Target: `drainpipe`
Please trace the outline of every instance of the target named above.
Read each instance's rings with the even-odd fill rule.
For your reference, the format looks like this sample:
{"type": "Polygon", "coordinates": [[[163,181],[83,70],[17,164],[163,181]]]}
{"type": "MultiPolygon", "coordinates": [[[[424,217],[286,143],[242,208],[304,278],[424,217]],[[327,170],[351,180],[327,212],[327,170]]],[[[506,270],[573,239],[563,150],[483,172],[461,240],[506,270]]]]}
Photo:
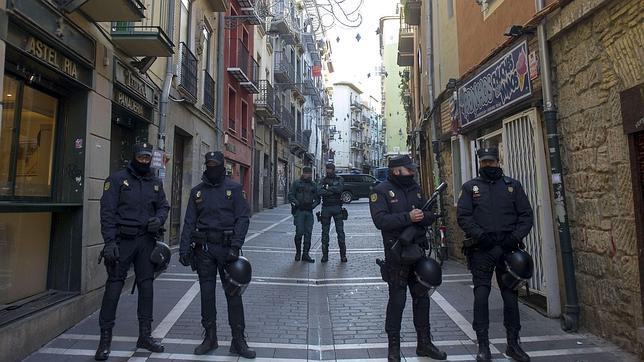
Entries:
{"type": "MultiPolygon", "coordinates": [[[[435,80],[434,75],[433,50],[433,30],[432,7],[433,2],[425,2],[427,5],[427,18],[426,22],[427,26],[426,38],[425,40],[427,53],[426,57],[428,61],[428,76],[429,80],[428,84],[429,88],[429,94],[430,124],[432,135],[432,144],[431,151],[434,157],[433,158],[432,166],[433,186],[437,185],[440,178],[439,155],[438,125],[437,127],[438,122],[437,118],[440,113],[435,111],[434,84],[435,80]]],[[[438,200],[438,213],[442,212],[443,207],[442,204],[443,198],[439,193],[438,200]]]]}
{"type": "Polygon", "coordinates": [[[224,49],[225,43],[225,13],[220,13],[218,16],[218,31],[217,54],[217,78],[218,82],[216,90],[217,93],[216,98],[216,117],[215,121],[216,125],[214,148],[220,151],[221,147],[221,141],[223,137],[223,101],[225,88],[224,87],[224,49]]]}
{"type": "MultiPolygon", "coordinates": [[[[167,58],[166,65],[166,76],[164,80],[160,103],[160,113],[158,139],[158,147],[161,151],[166,149],[165,141],[166,137],[167,119],[168,113],[168,105],[173,75],[173,57],[171,56],[167,58]]],[[[169,39],[173,39],[174,29],[174,24],[175,4],[174,0],[168,0],[168,6],[169,6],[167,30],[166,31],[169,39]]]]}
{"type": "MultiPolygon", "coordinates": [[[[579,308],[572,248],[565,198],[565,191],[562,168],[559,139],[557,128],[557,113],[552,93],[552,83],[549,51],[547,42],[544,17],[538,25],[537,31],[542,83],[542,90],[544,106],[544,115],[546,126],[548,147],[551,167],[555,209],[561,249],[561,254],[566,294],[566,303],[562,321],[562,330],[569,332],[577,332],[579,321],[579,308]]],[[[537,13],[544,8],[544,0],[537,0],[535,5],[537,13]]]]}

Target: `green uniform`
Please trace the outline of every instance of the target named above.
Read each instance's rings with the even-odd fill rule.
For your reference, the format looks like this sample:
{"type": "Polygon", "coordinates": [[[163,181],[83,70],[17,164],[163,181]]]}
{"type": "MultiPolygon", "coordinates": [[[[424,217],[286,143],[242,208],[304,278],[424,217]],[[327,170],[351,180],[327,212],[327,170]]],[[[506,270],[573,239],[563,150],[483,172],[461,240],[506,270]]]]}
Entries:
{"type": "Polygon", "coordinates": [[[304,180],[300,179],[293,182],[288,197],[289,202],[293,205],[294,213],[294,223],[296,227],[295,242],[297,256],[302,250],[302,238],[304,238],[304,246],[303,255],[308,256],[311,244],[313,221],[313,215],[312,210],[320,204],[320,197],[318,193],[316,185],[310,180],[304,180]]]}
{"type": "Polygon", "coordinates": [[[334,177],[326,177],[321,180],[318,185],[319,193],[322,198],[322,209],[321,213],[322,233],[322,242],[323,260],[328,259],[329,243],[329,236],[331,221],[332,217],[335,222],[341,258],[346,259],[346,249],[344,227],[344,219],[342,213],[342,202],[341,195],[344,188],[343,179],[338,176],[334,177]]]}

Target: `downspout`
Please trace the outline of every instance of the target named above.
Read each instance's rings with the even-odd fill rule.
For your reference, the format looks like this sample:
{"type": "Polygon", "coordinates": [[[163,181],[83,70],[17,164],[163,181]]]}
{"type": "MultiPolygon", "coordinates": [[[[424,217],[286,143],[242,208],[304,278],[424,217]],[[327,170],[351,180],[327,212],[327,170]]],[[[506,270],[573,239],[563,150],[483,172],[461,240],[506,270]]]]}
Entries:
{"type": "MultiPolygon", "coordinates": [[[[166,133],[168,112],[168,105],[173,76],[173,57],[171,56],[167,58],[166,65],[166,74],[163,85],[160,103],[160,116],[159,121],[158,144],[158,148],[161,150],[165,150],[166,133]]],[[[174,24],[175,4],[174,0],[168,0],[169,7],[168,18],[169,20],[166,31],[169,39],[173,39],[174,29],[174,24]]]]}
{"type": "Polygon", "coordinates": [[[223,99],[225,90],[224,87],[224,68],[225,62],[224,58],[225,24],[224,13],[220,13],[218,16],[218,30],[217,53],[217,74],[218,84],[216,89],[217,93],[216,98],[216,115],[215,124],[216,128],[214,144],[214,149],[220,150],[221,145],[220,143],[223,137],[223,99]]]}
{"type": "MultiPolygon", "coordinates": [[[[552,176],[552,185],[554,197],[554,204],[559,235],[566,296],[565,310],[563,314],[562,329],[568,332],[577,332],[579,321],[579,308],[572,247],[565,198],[565,191],[562,168],[559,139],[557,128],[557,113],[552,93],[552,83],[549,51],[547,42],[545,24],[545,17],[538,25],[537,31],[542,83],[542,90],[544,106],[544,114],[552,176]]],[[[537,13],[544,8],[544,0],[536,0],[535,6],[537,13]]]]}
{"type": "MultiPolygon", "coordinates": [[[[430,118],[430,124],[432,135],[432,142],[431,151],[433,155],[432,170],[433,182],[432,189],[437,185],[440,178],[439,155],[439,147],[437,119],[439,112],[435,112],[434,84],[435,80],[434,75],[433,48],[433,24],[432,13],[433,2],[425,2],[427,5],[427,18],[426,47],[427,53],[426,57],[428,61],[428,82],[429,108],[431,111],[430,118]]],[[[438,213],[442,212],[443,207],[442,202],[442,197],[439,193],[438,200],[438,213]]]]}

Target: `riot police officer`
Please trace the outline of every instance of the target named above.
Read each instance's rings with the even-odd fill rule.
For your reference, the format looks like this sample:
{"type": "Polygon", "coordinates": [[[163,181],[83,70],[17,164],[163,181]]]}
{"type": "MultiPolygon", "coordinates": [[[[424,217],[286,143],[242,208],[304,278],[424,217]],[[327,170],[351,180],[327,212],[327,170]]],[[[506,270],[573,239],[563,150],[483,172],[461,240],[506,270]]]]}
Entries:
{"type": "Polygon", "coordinates": [[[458,224],[475,243],[467,252],[470,269],[473,276],[474,294],[474,316],[473,327],[476,332],[478,341],[478,350],[477,361],[489,361],[491,357],[488,335],[489,319],[488,299],[491,288],[491,277],[495,271],[504,304],[504,324],[507,336],[507,345],[506,354],[518,361],[530,361],[529,357],[522,349],[519,343],[520,322],[518,304],[518,292],[505,284],[502,277],[506,270],[504,263],[506,253],[518,250],[524,238],[528,235],[533,225],[533,212],[528,199],[520,182],[504,175],[499,165],[498,148],[490,147],[477,150],[480,165],[479,176],[465,183],[462,188],[457,207],[458,224]]]}
{"type": "Polygon", "coordinates": [[[101,332],[99,344],[95,356],[95,360],[106,360],[109,356],[116,311],[119,299],[130,265],[134,263],[135,279],[138,290],[138,304],[137,315],[139,323],[139,336],[136,346],[154,352],[163,352],[164,347],[151,337],[151,327],[153,307],[153,283],[155,266],[150,259],[151,254],[156,245],[155,236],[166,220],[169,208],[161,180],[152,175],[150,166],[153,147],[148,143],[139,143],[134,146],[133,158],[126,168],[109,176],[104,183],[104,191],[100,202],[101,230],[105,245],[101,253],[108,274],[100,312],[99,323],[101,332]]]}
{"type": "Polygon", "coordinates": [[[205,330],[205,339],[193,352],[198,355],[203,355],[218,347],[216,328],[215,288],[216,278],[218,271],[226,294],[229,323],[232,333],[230,352],[247,358],[255,358],[255,352],[248,347],[244,334],[245,326],[244,311],[241,293],[233,293],[230,285],[232,281],[226,278],[225,266],[238,260],[249,226],[250,210],[241,185],[226,177],[223,152],[208,152],[205,157],[206,169],[203,174],[201,183],[191,190],[181,235],[180,254],[180,262],[185,266],[191,265],[197,270],[200,285],[202,325],[205,330]]]}
{"type": "Polygon", "coordinates": [[[322,225],[322,239],[321,237],[323,255],[321,261],[323,263],[328,262],[329,244],[329,235],[332,218],[334,220],[338,241],[338,245],[340,250],[341,262],[347,262],[345,237],[344,228],[344,223],[345,215],[343,212],[341,195],[343,191],[344,187],[343,179],[335,174],[335,165],[329,162],[326,166],[326,174],[324,178],[320,180],[318,187],[320,196],[322,197],[322,209],[320,215],[320,221],[322,225]]]}
{"type": "Polygon", "coordinates": [[[431,342],[429,314],[429,296],[426,289],[417,288],[418,281],[414,272],[415,264],[424,257],[423,249],[427,249],[424,227],[432,224],[436,218],[431,211],[423,211],[419,209],[425,203],[420,186],[414,179],[417,167],[407,155],[391,158],[388,164],[389,170],[388,179],[375,187],[370,197],[370,210],[372,219],[375,225],[382,233],[385,255],[385,263],[383,267],[383,278],[388,282],[389,296],[386,313],[385,330],[388,336],[388,361],[400,361],[400,330],[403,311],[406,301],[407,288],[409,288],[413,301],[413,320],[417,335],[417,355],[443,360],[448,356],[431,342]],[[418,232],[412,243],[402,247],[399,237],[403,231],[413,225],[418,225],[418,232]]]}
{"type": "Polygon", "coordinates": [[[288,199],[291,204],[293,209],[294,223],[296,227],[295,241],[296,250],[295,261],[302,260],[311,263],[315,262],[309,255],[311,244],[313,221],[313,215],[312,210],[316,208],[320,203],[320,198],[318,194],[317,187],[312,180],[312,168],[307,166],[303,168],[303,172],[300,179],[293,182],[292,186],[288,195],[288,199]],[[304,238],[304,248],[302,252],[302,238],[304,238]]]}

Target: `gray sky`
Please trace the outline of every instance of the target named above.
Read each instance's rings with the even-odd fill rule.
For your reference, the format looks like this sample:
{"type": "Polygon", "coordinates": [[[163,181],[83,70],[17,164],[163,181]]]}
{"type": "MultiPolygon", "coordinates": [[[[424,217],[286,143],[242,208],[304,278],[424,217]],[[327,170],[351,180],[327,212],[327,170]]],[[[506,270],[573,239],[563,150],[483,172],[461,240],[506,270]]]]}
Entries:
{"type": "MultiPolygon", "coordinates": [[[[360,12],[363,20],[361,25],[357,28],[346,28],[338,24],[328,32],[327,36],[332,48],[332,60],[335,72],[331,76],[332,82],[345,81],[352,82],[364,91],[363,99],[368,99],[369,94],[380,100],[380,77],[377,71],[381,64],[379,49],[379,38],[376,32],[381,16],[394,15],[398,0],[365,0],[360,12]],[[358,33],[361,37],[360,41],[355,40],[358,33]],[[366,76],[371,72],[371,78],[366,76]],[[335,41],[338,36],[340,41],[335,41]]],[[[347,4],[353,2],[357,4],[359,0],[346,0],[347,4]]],[[[350,9],[356,6],[346,5],[350,9]]]]}

